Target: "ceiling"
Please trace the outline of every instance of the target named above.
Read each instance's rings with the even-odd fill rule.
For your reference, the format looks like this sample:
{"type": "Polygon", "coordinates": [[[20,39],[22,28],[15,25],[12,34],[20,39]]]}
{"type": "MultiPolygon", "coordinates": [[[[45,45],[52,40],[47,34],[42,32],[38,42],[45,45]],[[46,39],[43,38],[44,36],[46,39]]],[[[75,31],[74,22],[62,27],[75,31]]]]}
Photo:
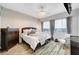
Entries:
{"type": "MultiPolygon", "coordinates": [[[[48,17],[49,16],[63,12],[66,12],[66,10],[63,4],[64,3],[5,3],[1,4],[2,6],[7,8],[10,9],[23,13],[29,15],[33,17],[40,18],[48,17]],[[44,16],[40,16],[42,17],[38,16],[39,7],[42,6],[43,6],[45,11],[48,13],[44,16]]],[[[72,10],[79,8],[79,3],[72,3],[72,10]]]]}

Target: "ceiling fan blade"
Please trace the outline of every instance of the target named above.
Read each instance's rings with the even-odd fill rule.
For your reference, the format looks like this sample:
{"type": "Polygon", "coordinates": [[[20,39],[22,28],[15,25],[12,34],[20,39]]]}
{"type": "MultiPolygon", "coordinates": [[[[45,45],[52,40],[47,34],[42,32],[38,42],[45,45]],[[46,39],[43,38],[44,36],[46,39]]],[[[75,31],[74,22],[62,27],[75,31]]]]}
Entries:
{"type": "Polygon", "coordinates": [[[72,8],[71,3],[64,3],[64,7],[65,7],[69,15],[70,13],[71,15],[72,8]]]}

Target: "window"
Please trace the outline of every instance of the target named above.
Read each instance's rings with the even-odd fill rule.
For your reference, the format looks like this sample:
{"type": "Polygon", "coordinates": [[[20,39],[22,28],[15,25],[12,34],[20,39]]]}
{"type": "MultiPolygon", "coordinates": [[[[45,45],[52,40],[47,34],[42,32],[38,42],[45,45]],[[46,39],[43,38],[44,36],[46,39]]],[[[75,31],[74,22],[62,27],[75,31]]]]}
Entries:
{"type": "Polygon", "coordinates": [[[60,20],[55,20],[55,32],[67,32],[67,24],[66,19],[58,19],[60,20]]]}
{"type": "Polygon", "coordinates": [[[50,22],[49,21],[45,21],[44,23],[43,21],[43,31],[45,32],[49,32],[50,30],[50,22]]]}

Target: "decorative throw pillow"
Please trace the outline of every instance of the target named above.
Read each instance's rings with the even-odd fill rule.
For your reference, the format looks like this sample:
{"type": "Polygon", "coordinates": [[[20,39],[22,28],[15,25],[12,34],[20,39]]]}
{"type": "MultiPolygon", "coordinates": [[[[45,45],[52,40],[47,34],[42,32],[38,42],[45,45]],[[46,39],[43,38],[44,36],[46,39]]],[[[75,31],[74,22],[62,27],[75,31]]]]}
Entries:
{"type": "Polygon", "coordinates": [[[31,31],[32,30],[24,30],[23,33],[28,35],[31,31]]]}

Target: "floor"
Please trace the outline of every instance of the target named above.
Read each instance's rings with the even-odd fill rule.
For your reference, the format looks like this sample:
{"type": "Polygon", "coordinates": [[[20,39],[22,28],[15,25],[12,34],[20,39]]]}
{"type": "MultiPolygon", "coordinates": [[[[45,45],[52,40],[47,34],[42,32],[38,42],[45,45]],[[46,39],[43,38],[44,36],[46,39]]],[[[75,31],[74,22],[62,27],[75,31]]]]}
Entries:
{"type": "Polygon", "coordinates": [[[63,45],[61,43],[53,42],[55,41],[50,41],[50,42],[43,46],[38,49],[34,52],[32,50],[27,44],[23,43],[15,45],[15,46],[7,51],[1,52],[0,53],[2,55],[70,55],[70,49],[68,48],[63,48],[63,45]]]}

